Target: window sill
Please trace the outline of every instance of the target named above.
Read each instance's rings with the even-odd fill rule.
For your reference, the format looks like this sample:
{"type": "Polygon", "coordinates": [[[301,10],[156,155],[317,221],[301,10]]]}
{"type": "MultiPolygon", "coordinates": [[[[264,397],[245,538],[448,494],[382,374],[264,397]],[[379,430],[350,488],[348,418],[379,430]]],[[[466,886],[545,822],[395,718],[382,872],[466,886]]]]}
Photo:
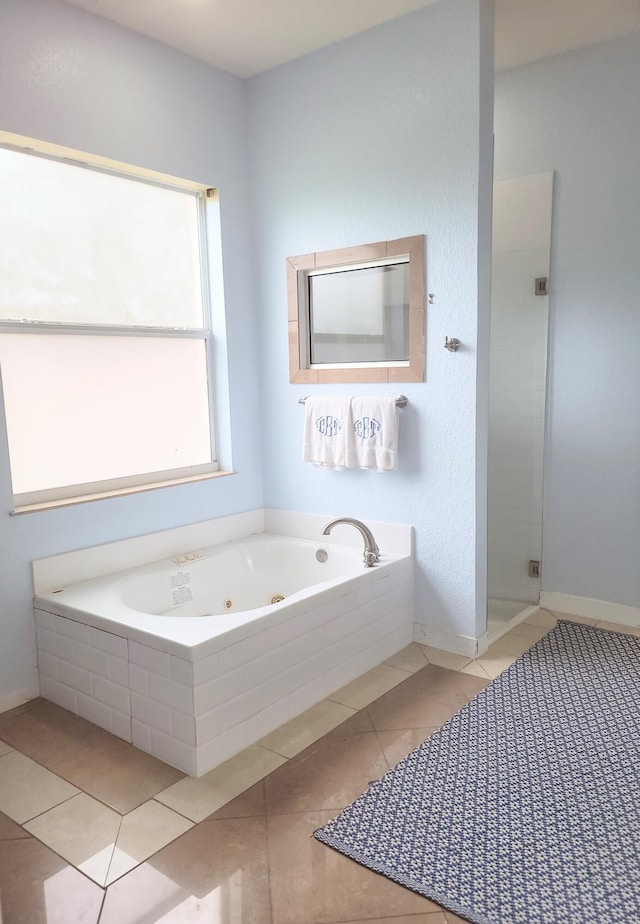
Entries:
{"type": "Polygon", "coordinates": [[[157,482],[109,491],[83,495],[79,495],[61,499],[31,504],[16,506],[11,514],[13,516],[53,509],[68,507],[100,500],[142,493],[167,487],[204,481],[235,474],[233,471],[217,471],[157,482]]]}

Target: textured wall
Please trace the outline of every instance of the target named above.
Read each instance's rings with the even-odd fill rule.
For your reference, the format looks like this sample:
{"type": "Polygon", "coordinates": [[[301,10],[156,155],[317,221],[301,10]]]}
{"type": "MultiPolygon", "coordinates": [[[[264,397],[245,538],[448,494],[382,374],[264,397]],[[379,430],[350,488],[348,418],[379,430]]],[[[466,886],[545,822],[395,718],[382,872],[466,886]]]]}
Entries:
{"type": "Polygon", "coordinates": [[[29,562],[34,559],[258,507],[262,505],[415,524],[419,572],[419,615],[426,625],[473,638],[483,628],[485,500],[486,387],[488,316],[485,273],[476,256],[489,253],[486,222],[490,184],[490,5],[488,0],[449,0],[299,60],[246,83],[57,0],[0,0],[0,130],[17,133],[215,185],[220,189],[229,358],[228,371],[231,423],[218,428],[227,457],[232,442],[235,477],[11,519],[11,491],[6,444],[0,442],[0,580],[2,587],[0,677],[0,708],[35,690],[35,655],[29,562]],[[427,233],[428,290],[436,295],[427,321],[427,382],[403,388],[411,402],[401,417],[401,470],[395,474],[317,472],[299,461],[303,409],[296,402],[303,389],[289,387],[284,262],[288,254],[421,233],[427,233]],[[445,335],[460,337],[465,347],[455,356],[442,348],[445,335]],[[251,126],[247,125],[247,91],[251,97],[251,126]],[[479,236],[478,200],[485,216],[479,236]],[[251,260],[252,243],[260,249],[259,259],[251,260]],[[269,489],[262,491],[263,461],[269,489]],[[259,368],[255,333],[259,322],[259,368]],[[262,454],[260,428],[267,445],[262,454]]]}
{"type": "Polygon", "coordinates": [[[490,83],[480,81],[480,40],[492,32],[478,0],[454,0],[433,6],[273,70],[250,81],[251,148],[256,218],[257,285],[260,326],[266,506],[414,524],[418,567],[418,620],[431,630],[476,637],[476,589],[485,601],[484,558],[476,552],[476,514],[481,538],[487,530],[483,504],[486,479],[476,488],[477,429],[482,443],[487,418],[476,421],[476,380],[489,362],[484,337],[488,327],[488,306],[482,299],[479,325],[478,247],[488,242],[486,225],[479,243],[478,201],[490,186],[490,83]],[[297,399],[312,388],[288,384],[286,256],[418,234],[427,234],[427,290],[436,296],[427,316],[425,384],[328,386],[314,390],[338,393],[407,394],[410,405],[400,413],[400,464],[398,472],[382,475],[358,470],[322,471],[301,462],[303,410],[297,399]],[[458,337],[465,346],[455,355],[443,349],[445,335],[458,337]],[[483,352],[475,352],[479,335],[483,352]]]}
{"type": "MultiPolygon", "coordinates": [[[[45,556],[262,506],[262,495],[251,277],[246,271],[248,242],[245,101],[244,82],[56,0],[0,0],[0,130],[25,135],[220,187],[229,346],[229,390],[233,421],[233,460],[238,476],[55,511],[10,518],[12,499],[4,426],[0,424],[0,602],[0,707],[35,687],[35,659],[30,560],[45,556]]],[[[222,427],[223,450],[229,455],[228,427],[222,427]]],[[[43,453],[55,453],[55,446],[42,446],[43,453]]]]}
{"type": "Polygon", "coordinates": [[[496,171],[498,179],[554,169],[556,173],[551,263],[549,387],[545,483],[542,590],[593,598],[633,606],[640,605],[640,366],[638,355],[640,334],[638,242],[640,238],[640,184],[638,180],[638,151],[640,147],[640,35],[636,34],[498,75],[496,83],[496,171]]]}

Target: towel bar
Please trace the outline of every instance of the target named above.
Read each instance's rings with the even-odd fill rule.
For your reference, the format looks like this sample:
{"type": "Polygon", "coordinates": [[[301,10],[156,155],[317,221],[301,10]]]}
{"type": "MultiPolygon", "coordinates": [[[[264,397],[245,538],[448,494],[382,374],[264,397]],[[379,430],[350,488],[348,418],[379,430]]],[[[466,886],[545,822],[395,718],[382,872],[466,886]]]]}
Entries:
{"type": "MultiPolygon", "coordinates": [[[[408,399],[405,395],[401,395],[395,398],[395,402],[397,407],[401,408],[405,408],[408,404],[408,399]]],[[[307,394],[299,399],[298,403],[304,404],[308,396],[307,394]]]]}

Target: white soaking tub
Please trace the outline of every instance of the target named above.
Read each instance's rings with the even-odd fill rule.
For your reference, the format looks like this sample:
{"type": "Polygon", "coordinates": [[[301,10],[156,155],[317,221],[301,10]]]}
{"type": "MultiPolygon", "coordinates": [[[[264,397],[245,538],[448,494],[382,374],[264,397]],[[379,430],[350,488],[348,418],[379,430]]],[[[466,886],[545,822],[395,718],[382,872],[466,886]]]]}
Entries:
{"type": "Polygon", "coordinates": [[[364,569],[361,549],[319,540],[299,539],[264,533],[43,593],[34,599],[41,694],[191,775],[201,775],[406,646],[413,638],[413,576],[411,555],[383,555],[377,566],[364,569]]]}

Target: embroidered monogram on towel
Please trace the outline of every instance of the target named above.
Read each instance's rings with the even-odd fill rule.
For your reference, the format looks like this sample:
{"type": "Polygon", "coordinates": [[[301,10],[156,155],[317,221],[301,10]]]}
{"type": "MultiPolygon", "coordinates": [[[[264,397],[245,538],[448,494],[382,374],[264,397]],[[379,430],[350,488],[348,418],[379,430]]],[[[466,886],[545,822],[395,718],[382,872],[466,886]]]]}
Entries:
{"type": "Polygon", "coordinates": [[[354,432],[361,441],[374,439],[383,427],[377,419],[366,416],[355,421],[353,425],[354,432]]]}
{"type": "Polygon", "coordinates": [[[315,424],[317,431],[324,436],[328,438],[336,437],[342,429],[342,424],[339,419],[329,414],[317,418],[315,424]]]}

